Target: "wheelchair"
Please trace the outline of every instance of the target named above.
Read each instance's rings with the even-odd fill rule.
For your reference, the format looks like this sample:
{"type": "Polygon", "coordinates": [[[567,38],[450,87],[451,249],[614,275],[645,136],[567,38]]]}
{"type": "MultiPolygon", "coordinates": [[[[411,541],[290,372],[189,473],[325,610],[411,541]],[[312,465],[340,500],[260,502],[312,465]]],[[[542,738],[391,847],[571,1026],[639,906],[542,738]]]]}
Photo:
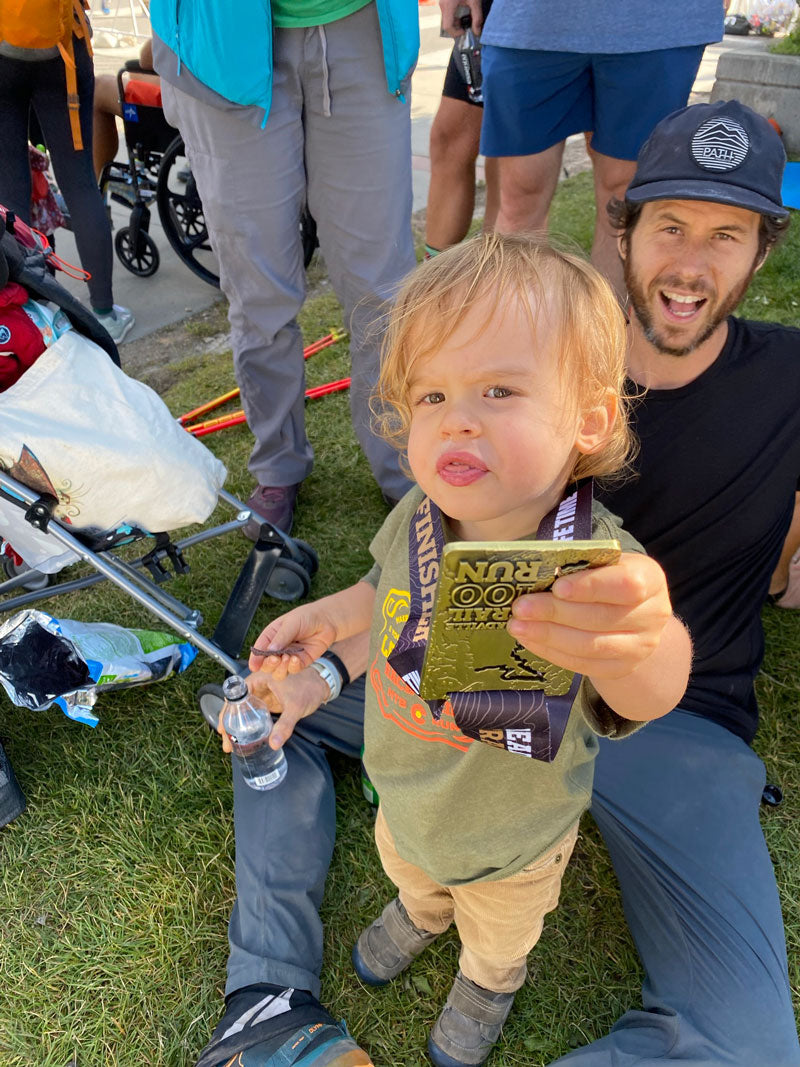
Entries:
{"type": "MultiPolygon", "coordinates": [[[[137,276],[148,277],[156,273],[160,264],[159,250],[150,232],[151,209],[154,203],[167,240],[182,262],[194,273],[209,284],[219,287],[219,273],[204,217],[202,205],[180,133],[166,121],[161,105],[160,87],[157,82],[136,80],[135,74],[144,72],[136,60],[128,62],[116,75],[128,158],[126,162],[112,161],[104,167],[99,184],[103,196],[131,210],[128,224],[117,230],[114,240],[115,253],[125,268],[137,276]]],[[[315,222],[306,209],[299,222],[305,267],[309,264],[318,243],[315,222]]]]}

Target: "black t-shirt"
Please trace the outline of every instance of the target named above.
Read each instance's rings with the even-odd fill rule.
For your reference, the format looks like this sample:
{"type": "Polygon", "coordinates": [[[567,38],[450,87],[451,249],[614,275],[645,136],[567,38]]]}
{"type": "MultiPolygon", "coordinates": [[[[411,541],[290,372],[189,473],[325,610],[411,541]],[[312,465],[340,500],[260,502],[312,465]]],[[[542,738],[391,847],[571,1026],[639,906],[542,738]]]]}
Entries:
{"type": "Polygon", "coordinates": [[[634,464],[636,475],[617,488],[598,488],[597,495],[665,569],[675,612],[690,627],[694,648],[693,673],[681,707],[715,720],[750,742],[755,734],[759,714],[752,685],[764,653],[761,609],[790,524],[800,472],[800,330],[730,318],[728,338],[719,357],[701,376],[682,388],[651,391],[634,404],[632,419],[642,449],[634,464]]]}

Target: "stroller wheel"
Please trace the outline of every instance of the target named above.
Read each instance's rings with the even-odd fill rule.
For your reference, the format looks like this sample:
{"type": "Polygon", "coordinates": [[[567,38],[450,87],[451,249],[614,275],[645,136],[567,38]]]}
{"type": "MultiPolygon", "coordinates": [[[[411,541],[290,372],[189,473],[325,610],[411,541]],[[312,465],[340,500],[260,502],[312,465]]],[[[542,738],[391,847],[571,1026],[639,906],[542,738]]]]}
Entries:
{"type": "Polygon", "coordinates": [[[221,685],[210,683],[201,687],[197,692],[197,699],[200,711],[209,727],[216,731],[221,710],[225,701],[221,685]]]}
{"type": "Polygon", "coordinates": [[[306,571],[309,577],[313,577],[317,572],[319,568],[319,559],[317,553],[311,545],[300,539],[292,538],[295,547],[298,551],[299,559],[296,559],[306,571]]]}
{"type": "Polygon", "coordinates": [[[150,234],[140,229],[135,247],[133,242],[131,227],[126,226],[118,231],[115,236],[114,244],[117,255],[123,265],[132,273],[141,277],[149,277],[157,271],[160,263],[160,256],[156,245],[150,234]]]}
{"type": "Polygon", "coordinates": [[[10,558],[4,557],[2,562],[4,571],[8,579],[14,578],[24,574],[28,575],[25,581],[21,583],[23,588],[32,592],[40,591],[46,588],[50,581],[50,576],[46,574],[30,569],[24,562],[17,566],[10,558]]]}
{"type": "Polygon", "coordinates": [[[275,599],[282,601],[293,601],[306,596],[310,589],[310,578],[307,570],[303,566],[291,559],[280,559],[276,564],[268,581],[265,592],[275,599]]]}

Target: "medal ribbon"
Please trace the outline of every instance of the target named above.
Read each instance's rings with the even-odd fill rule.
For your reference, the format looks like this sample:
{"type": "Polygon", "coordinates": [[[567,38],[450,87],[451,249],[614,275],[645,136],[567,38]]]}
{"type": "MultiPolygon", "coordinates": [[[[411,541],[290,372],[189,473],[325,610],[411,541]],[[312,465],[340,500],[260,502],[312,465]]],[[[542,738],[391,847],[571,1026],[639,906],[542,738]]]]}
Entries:
{"type": "MultiPolygon", "coordinates": [[[[541,689],[495,690],[448,694],[456,723],[465,735],[506,750],[549,762],[556,757],[582,677],[575,674],[567,694],[547,695],[541,689]]],[[[420,678],[429,632],[441,557],[445,542],[441,513],[435,503],[426,496],[409,523],[409,559],[410,601],[409,616],[388,661],[392,668],[418,696],[420,678]]],[[[544,517],[536,533],[539,540],[591,540],[592,480],[587,478],[544,517]]],[[[440,718],[445,700],[427,701],[435,719],[440,718]]]]}

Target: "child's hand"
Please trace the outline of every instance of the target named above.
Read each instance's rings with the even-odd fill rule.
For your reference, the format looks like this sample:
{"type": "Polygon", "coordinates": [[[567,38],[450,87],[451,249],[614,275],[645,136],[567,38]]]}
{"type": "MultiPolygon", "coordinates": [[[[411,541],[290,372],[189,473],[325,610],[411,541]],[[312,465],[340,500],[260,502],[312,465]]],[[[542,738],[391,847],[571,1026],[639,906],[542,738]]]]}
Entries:
{"type": "Polygon", "coordinates": [[[578,572],[558,579],[550,592],[523,596],[514,603],[508,631],[530,651],[558,665],[596,679],[620,679],[632,673],[659,646],[663,632],[673,615],[664,572],[651,557],[635,553],[623,553],[617,564],[578,572]]]}
{"type": "Polygon", "coordinates": [[[336,624],[324,609],[322,602],[318,601],[292,610],[276,619],[263,630],[252,649],[248,662],[252,672],[262,671],[279,681],[288,675],[299,673],[327,650],[336,638],[336,624]],[[259,650],[269,654],[259,655],[259,650]]]}

